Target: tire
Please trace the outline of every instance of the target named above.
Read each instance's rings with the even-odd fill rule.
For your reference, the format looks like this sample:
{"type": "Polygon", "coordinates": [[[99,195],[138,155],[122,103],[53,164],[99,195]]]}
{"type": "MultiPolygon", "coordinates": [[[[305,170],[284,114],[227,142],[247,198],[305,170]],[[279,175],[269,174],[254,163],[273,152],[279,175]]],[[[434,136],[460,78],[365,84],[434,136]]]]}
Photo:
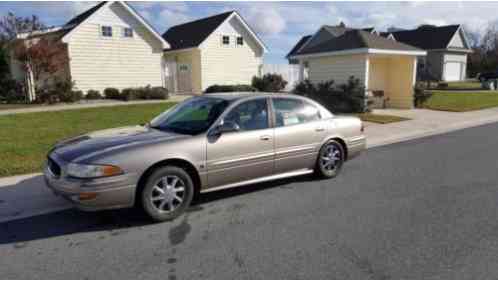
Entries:
{"type": "Polygon", "coordinates": [[[319,177],[324,178],[333,178],[337,176],[340,172],[342,168],[343,164],[345,160],[345,150],[343,146],[338,142],[334,140],[330,140],[322,146],[317,157],[315,170],[315,174],[319,177]],[[323,159],[328,158],[329,160],[323,159]]]}
{"type": "Polygon", "coordinates": [[[190,204],[192,200],[194,192],[194,187],[193,182],[189,174],[183,169],[173,166],[166,166],[157,169],[148,177],[142,189],[140,196],[142,209],[151,219],[157,222],[172,220],[183,214],[190,204]]]}

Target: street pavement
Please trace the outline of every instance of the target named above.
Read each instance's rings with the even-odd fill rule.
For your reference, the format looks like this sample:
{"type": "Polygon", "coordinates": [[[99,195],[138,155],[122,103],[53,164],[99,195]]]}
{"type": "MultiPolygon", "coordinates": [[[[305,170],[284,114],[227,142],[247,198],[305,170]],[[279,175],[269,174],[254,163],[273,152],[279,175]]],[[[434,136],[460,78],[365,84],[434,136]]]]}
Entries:
{"type": "Polygon", "coordinates": [[[370,149],[358,158],[347,163],[338,179],[318,180],[306,176],[202,195],[184,216],[172,222],[153,224],[135,212],[128,210],[93,213],[66,210],[0,224],[0,270],[2,278],[11,279],[25,278],[62,279],[84,278],[157,279],[238,279],[242,278],[341,279],[440,279],[498,279],[498,149],[498,123],[487,125],[370,149]]]}

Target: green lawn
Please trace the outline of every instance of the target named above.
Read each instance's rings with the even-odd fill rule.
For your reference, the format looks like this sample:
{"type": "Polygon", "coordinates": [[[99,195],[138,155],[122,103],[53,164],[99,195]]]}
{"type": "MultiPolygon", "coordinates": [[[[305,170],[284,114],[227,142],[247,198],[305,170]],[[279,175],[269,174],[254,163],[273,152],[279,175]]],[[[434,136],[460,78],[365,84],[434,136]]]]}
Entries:
{"type": "Polygon", "coordinates": [[[444,90],[477,90],[482,89],[482,86],[480,82],[476,81],[460,81],[456,82],[446,82],[448,83],[448,87],[444,90]]]}
{"type": "Polygon", "coordinates": [[[369,113],[363,113],[359,114],[355,114],[363,121],[384,124],[393,123],[402,121],[411,120],[408,118],[400,117],[398,116],[388,115],[369,113]]]}
{"type": "Polygon", "coordinates": [[[144,123],[151,120],[155,116],[175,104],[170,102],[166,103],[105,107],[62,111],[16,114],[0,116],[0,177],[35,172],[39,172],[47,152],[56,141],[94,130],[144,123]]]}
{"type": "Polygon", "coordinates": [[[422,107],[430,109],[437,110],[459,112],[469,111],[483,109],[498,106],[498,91],[475,92],[469,91],[457,91],[453,92],[441,91],[432,91],[432,96],[426,101],[422,107]]]}

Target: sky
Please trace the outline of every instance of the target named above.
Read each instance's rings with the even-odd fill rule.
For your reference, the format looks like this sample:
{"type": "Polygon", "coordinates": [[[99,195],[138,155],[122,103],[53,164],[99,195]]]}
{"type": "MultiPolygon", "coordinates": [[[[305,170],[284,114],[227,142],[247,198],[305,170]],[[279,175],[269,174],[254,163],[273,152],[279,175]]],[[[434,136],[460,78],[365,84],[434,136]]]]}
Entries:
{"type": "MultiPolygon", "coordinates": [[[[285,56],[293,46],[302,36],[314,33],[323,25],[338,25],[342,20],[347,26],[356,27],[369,27],[374,26],[378,31],[383,31],[392,26],[410,29],[422,24],[446,25],[451,24],[464,24],[467,29],[473,32],[483,32],[489,23],[498,22],[498,2],[372,2],[240,2],[137,2],[128,2],[162,34],[171,26],[231,10],[237,10],[241,15],[257,33],[267,46],[269,51],[265,56],[265,63],[286,63],[285,56]]],[[[29,16],[35,13],[46,25],[55,26],[62,25],[74,16],[84,11],[97,2],[20,2],[0,2],[0,16],[12,11],[16,16],[29,16]]]]}

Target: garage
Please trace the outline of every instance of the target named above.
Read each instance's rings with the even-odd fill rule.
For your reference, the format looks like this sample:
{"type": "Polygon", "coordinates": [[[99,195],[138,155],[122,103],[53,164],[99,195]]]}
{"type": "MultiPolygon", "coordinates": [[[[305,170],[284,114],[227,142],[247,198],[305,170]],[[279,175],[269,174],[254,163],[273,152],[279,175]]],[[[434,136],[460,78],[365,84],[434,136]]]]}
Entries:
{"type": "Polygon", "coordinates": [[[457,81],[461,80],[461,78],[462,64],[459,62],[446,62],[445,67],[444,74],[445,72],[445,81],[457,81]]]}

